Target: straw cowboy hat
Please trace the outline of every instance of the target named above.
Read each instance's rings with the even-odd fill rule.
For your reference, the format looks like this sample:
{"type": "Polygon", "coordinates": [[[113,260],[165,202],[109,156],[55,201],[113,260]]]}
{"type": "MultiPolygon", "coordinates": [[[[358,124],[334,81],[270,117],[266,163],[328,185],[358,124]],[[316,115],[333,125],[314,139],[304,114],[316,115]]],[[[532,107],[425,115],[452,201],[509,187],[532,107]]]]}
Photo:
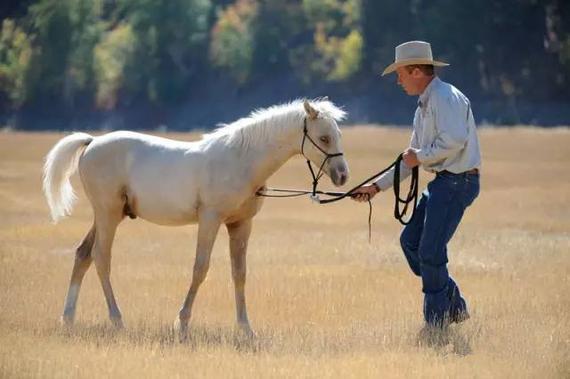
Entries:
{"type": "Polygon", "coordinates": [[[410,41],[399,45],[395,49],[395,61],[391,64],[383,71],[382,76],[395,71],[400,67],[409,65],[424,64],[441,67],[450,65],[444,62],[433,60],[431,46],[429,43],[422,41],[410,41]]]}

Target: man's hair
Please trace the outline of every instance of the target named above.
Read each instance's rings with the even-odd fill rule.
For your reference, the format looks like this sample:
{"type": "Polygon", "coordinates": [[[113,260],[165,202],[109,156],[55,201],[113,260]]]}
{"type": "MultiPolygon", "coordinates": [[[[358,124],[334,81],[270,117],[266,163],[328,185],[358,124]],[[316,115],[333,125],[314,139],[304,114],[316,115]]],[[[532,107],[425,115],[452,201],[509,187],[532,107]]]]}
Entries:
{"type": "Polygon", "coordinates": [[[417,68],[421,71],[427,76],[433,76],[434,74],[434,67],[433,65],[425,64],[416,64],[412,65],[408,65],[404,67],[407,69],[408,73],[412,73],[415,68],[417,68]]]}

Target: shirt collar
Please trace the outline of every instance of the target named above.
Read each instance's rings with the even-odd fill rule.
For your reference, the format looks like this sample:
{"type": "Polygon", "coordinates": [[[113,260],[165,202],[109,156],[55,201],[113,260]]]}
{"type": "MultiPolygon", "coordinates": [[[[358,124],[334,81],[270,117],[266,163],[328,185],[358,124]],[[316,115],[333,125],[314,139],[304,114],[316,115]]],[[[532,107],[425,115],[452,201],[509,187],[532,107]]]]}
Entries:
{"type": "Polygon", "coordinates": [[[432,92],[433,88],[439,84],[440,80],[436,75],[424,90],[418,99],[418,105],[421,109],[428,105],[427,104],[429,100],[430,93],[432,92]]]}

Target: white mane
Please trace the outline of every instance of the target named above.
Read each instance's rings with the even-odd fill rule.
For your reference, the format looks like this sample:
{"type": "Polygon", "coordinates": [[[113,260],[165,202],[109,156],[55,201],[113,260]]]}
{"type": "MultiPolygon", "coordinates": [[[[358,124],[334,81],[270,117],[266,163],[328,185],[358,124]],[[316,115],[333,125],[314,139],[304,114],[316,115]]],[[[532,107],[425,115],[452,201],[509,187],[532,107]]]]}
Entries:
{"type": "MultiPolygon", "coordinates": [[[[249,116],[240,119],[230,124],[220,124],[221,127],[208,134],[204,135],[204,140],[210,143],[217,142],[222,142],[227,146],[245,149],[258,145],[267,141],[269,137],[286,129],[292,127],[302,128],[304,118],[306,114],[303,104],[303,100],[298,99],[288,103],[264,108],[253,111],[249,116]]],[[[310,101],[311,106],[319,112],[319,117],[338,121],[342,121],[346,116],[346,112],[328,100],[318,99],[310,101]]]]}

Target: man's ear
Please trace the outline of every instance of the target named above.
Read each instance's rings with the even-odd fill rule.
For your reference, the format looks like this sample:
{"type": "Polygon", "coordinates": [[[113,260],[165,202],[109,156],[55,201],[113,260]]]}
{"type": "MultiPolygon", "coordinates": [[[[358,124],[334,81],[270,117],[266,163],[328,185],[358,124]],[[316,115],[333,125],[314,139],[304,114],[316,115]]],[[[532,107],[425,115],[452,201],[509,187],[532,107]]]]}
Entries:
{"type": "Polygon", "coordinates": [[[411,72],[411,76],[414,76],[412,77],[417,78],[424,77],[425,75],[421,69],[417,67],[414,67],[413,71],[411,72]]]}
{"type": "Polygon", "coordinates": [[[318,118],[319,112],[311,106],[309,102],[306,99],[303,104],[306,112],[309,117],[309,119],[314,120],[318,118]]]}

